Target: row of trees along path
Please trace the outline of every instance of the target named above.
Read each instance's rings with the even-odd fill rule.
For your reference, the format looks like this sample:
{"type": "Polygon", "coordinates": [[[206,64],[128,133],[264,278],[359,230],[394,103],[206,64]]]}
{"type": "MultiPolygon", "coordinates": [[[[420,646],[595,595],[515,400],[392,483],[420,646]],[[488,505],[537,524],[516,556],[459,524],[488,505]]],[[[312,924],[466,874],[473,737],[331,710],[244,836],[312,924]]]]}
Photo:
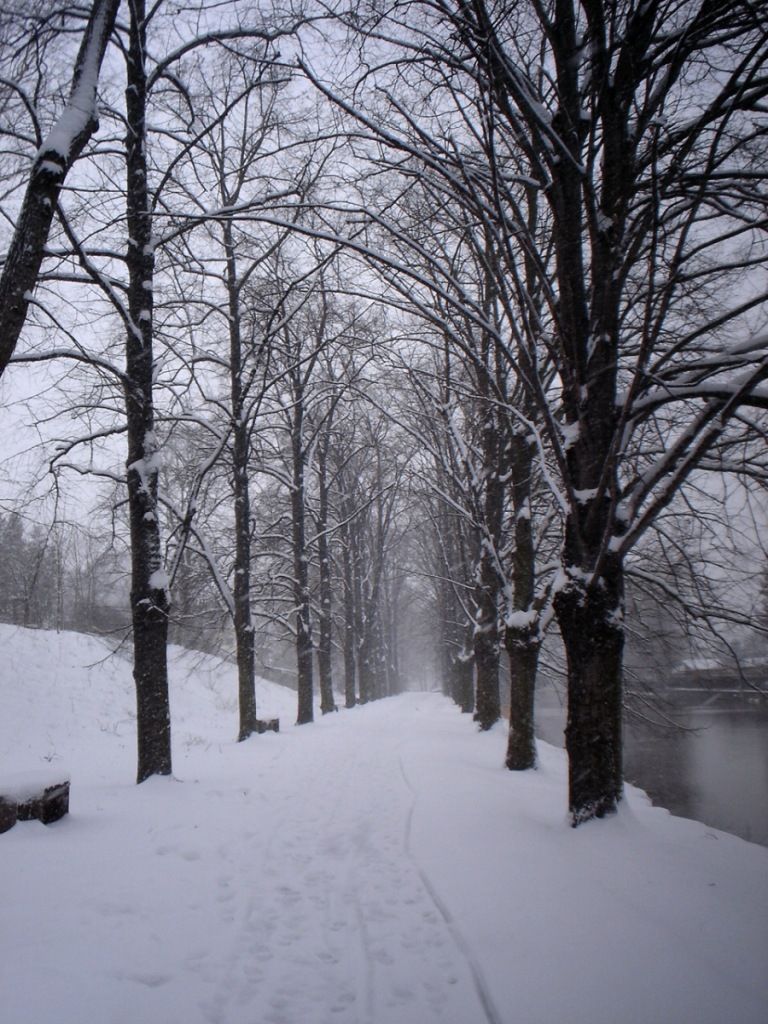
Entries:
{"type": "MultiPolygon", "coordinates": [[[[172,585],[192,610],[191,565],[198,568],[197,594],[221,608],[233,631],[239,676],[240,740],[259,729],[254,691],[258,644],[293,643],[301,724],[313,720],[316,651],[322,712],[334,711],[333,662],[343,664],[345,705],[397,691],[405,661],[431,636],[447,692],[486,730],[500,717],[500,657],[505,649],[511,677],[508,768],[534,767],[533,695],[544,635],[556,624],[567,669],[570,811],[573,825],[613,811],[620,798],[625,596],[628,581],[642,578],[635,553],[665,548],[671,513],[695,522],[705,474],[741,478],[746,492],[764,486],[768,359],[764,293],[767,12],[746,0],[565,0],[499,7],[478,0],[363,6],[309,2],[296,14],[238,14],[235,4],[170,5],[94,0],[90,11],[48,16],[29,0],[0,22],[8,53],[3,71],[4,132],[19,150],[8,162],[7,220],[17,222],[0,278],[0,371],[12,376],[24,362],[74,363],[96,381],[88,430],[59,442],[49,459],[58,487],[70,471],[100,474],[127,495],[140,780],[172,771],[166,659],[172,585]],[[57,80],[79,19],[84,26],[69,90],[57,80]],[[112,441],[125,435],[126,471],[114,471],[112,441]],[[114,341],[114,323],[124,335],[122,366],[114,341]]],[[[696,616],[713,614],[681,596],[680,579],[659,579],[658,592],[696,616]]]]}

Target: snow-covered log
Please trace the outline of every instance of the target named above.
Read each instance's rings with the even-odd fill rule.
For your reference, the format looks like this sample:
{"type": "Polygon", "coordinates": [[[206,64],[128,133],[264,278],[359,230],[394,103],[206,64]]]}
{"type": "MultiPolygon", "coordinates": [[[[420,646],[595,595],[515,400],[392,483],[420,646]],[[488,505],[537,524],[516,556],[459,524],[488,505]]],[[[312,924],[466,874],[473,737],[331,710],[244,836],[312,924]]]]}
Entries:
{"type": "Polygon", "coordinates": [[[8,831],[18,821],[40,820],[45,825],[58,820],[68,813],[69,803],[70,779],[65,773],[46,770],[36,770],[5,777],[0,784],[0,832],[8,831]]]}

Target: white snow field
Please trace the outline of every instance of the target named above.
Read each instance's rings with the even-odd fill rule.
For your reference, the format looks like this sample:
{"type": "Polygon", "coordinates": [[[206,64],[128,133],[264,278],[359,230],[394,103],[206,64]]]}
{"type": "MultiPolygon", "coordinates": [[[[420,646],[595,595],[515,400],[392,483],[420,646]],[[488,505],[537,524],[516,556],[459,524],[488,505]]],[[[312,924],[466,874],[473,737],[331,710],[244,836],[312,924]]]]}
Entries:
{"type": "Polygon", "coordinates": [[[135,739],[131,667],[94,638],[1,626],[0,631],[0,778],[44,767],[67,769],[72,777],[71,814],[50,826],[24,821],[0,836],[0,1020],[7,1024],[536,1024],[764,1024],[768,1018],[768,850],[652,807],[642,793],[631,788],[618,816],[571,830],[566,821],[565,754],[541,743],[539,771],[514,776],[503,768],[504,728],[481,734],[439,693],[411,693],[295,727],[294,694],[265,682],[258,685],[259,713],[281,718],[281,731],[236,744],[235,670],[173,649],[172,677],[175,777],[134,784],[135,739]]]}

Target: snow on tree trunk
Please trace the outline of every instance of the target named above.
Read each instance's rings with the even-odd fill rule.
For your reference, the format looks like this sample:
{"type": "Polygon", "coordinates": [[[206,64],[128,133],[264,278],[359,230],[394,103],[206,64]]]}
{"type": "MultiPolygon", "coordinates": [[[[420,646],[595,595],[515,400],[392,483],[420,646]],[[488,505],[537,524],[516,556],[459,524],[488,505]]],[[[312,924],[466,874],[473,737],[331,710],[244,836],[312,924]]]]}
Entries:
{"type": "Polygon", "coordinates": [[[103,58],[114,24],[120,0],[94,0],[76,61],[71,91],[67,105],[41,146],[34,160],[26,193],[0,279],[0,377],[10,361],[25,322],[31,297],[37,282],[52,221],[66,175],[98,127],[97,110],[97,86],[103,58]]]}
{"type": "Polygon", "coordinates": [[[146,160],[146,118],[145,27],[143,0],[136,0],[131,7],[126,97],[127,125],[126,145],[128,246],[126,260],[129,277],[128,306],[131,321],[126,340],[126,382],[125,389],[128,445],[127,478],[131,544],[131,604],[134,651],[134,676],[137,698],[138,765],[137,781],[171,773],[171,735],[167,667],[167,642],[169,598],[161,548],[157,501],[159,454],[154,428],[153,381],[153,306],[154,252],[146,160]]]}
{"type": "Polygon", "coordinates": [[[622,661],[624,641],[621,611],[622,603],[622,574],[620,564],[605,567],[602,574],[587,584],[575,574],[556,597],[555,606],[567,659],[568,683],[568,714],[566,732],[566,744],[569,760],[569,808],[573,825],[614,812],[622,795],[622,661]]]}
{"type": "Polygon", "coordinates": [[[359,647],[358,668],[361,704],[386,696],[386,662],[385,639],[382,627],[382,577],[384,553],[382,536],[377,535],[374,548],[368,552],[368,556],[373,565],[366,579],[362,581],[361,587],[363,608],[361,641],[359,647]]]}
{"type": "Polygon", "coordinates": [[[306,543],[305,472],[306,454],[303,445],[303,394],[301,388],[297,383],[294,419],[292,427],[292,470],[293,476],[291,492],[292,534],[294,574],[293,588],[296,612],[296,634],[295,641],[297,664],[298,709],[297,714],[297,724],[305,724],[314,721],[313,644],[312,640],[309,579],[306,543]]]}
{"type": "Polygon", "coordinates": [[[477,382],[480,414],[482,418],[482,448],[480,465],[470,476],[478,481],[473,486],[480,527],[480,546],[476,576],[476,619],[474,641],[476,676],[476,708],[474,717],[482,730],[490,729],[501,716],[499,680],[500,653],[499,612],[502,578],[499,568],[499,557],[504,506],[503,465],[505,454],[502,435],[493,399],[494,389],[491,377],[492,349],[489,338],[483,337],[480,364],[477,369],[477,382]]]}
{"type": "Polygon", "coordinates": [[[534,722],[534,697],[540,644],[527,630],[514,630],[508,627],[505,634],[505,644],[509,660],[510,678],[510,712],[508,741],[505,763],[508,770],[523,771],[536,767],[536,752],[534,722]]]}
{"type": "Polygon", "coordinates": [[[351,531],[354,605],[354,632],[356,645],[355,656],[359,702],[366,703],[370,698],[370,691],[366,650],[366,612],[364,603],[363,588],[364,565],[363,552],[362,531],[359,524],[355,524],[355,528],[351,531]]]}
{"type": "Polygon", "coordinates": [[[242,373],[243,361],[237,263],[231,221],[226,220],[223,225],[223,234],[226,257],[226,279],[228,299],[230,355],[230,392],[233,444],[232,456],[233,462],[232,483],[234,511],[235,545],[235,568],[233,588],[234,612],[234,625],[238,679],[238,697],[239,719],[238,741],[244,741],[258,729],[255,689],[255,640],[251,614],[251,557],[249,465],[249,426],[245,418],[242,373]]]}
{"type": "Polygon", "coordinates": [[[464,714],[473,714],[475,710],[475,685],[474,624],[470,618],[466,607],[459,598],[457,589],[453,581],[464,581],[471,577],[472,567],[464,526],[457,517],[443,515],[439,521],[441,540],[441,551],[446,563],[444,568],[438,567],[446,574],[440,578],[438,594],[438,612],[443,631],[442,646],[445,656],[445,689],[464,714]]]}
{"type": "Polygon", "coordinates": [[[536,551],[531,519],[531,500],[534,448],[526,432],[515,430],[511,435],[509,448],[512,474],[511,491],[514,520],[514,550],[512,556],[512,609],[505,622],[505,645],[508,655],[510,674],[510,715],[506,767],[511,770],[527,770],[536,766],[534,719],[535,687],[541,638],[534,604],[536,591],[536,551]]]}
{"type": "Polygon", "coordinates": [[[257,712],[255,690],[255,640],[250,608],[250,563],[251,549],[250,526],[250,502],[247,467],[249,449],[246,424],[238,422],[234,428],[233,449],[234,472],[233,477],[235,527],[235,571],[233,591],[234,603],[234,624],[238,673],[239,742],[257,731],[257,712]]]}
{"type": "Polygon", "coordinates": [[[475,711],[475,684],[474,677],[475,673],[473,656],[463,649],[454,659],[452,667],[453,683],[452,694],[462,713],[471,714],[475,711]]]}
{"type": "Polygon", "coordinates": [[[337,710],[333,693],[332,666],[332,589],[330,547],[328,541],[328,522],[329,488],[327,472],[327,448],[329,439],[327,434],[318,450],[318,477],[319,491],[318,532],[319,585],[320,607],[318,618],[319,631],[318,658],[319,681],[321,700],[321,713],[326,714],[337,710]]]}
{"type": "Polygon", "coordinates": [[[499,720],[501,712],[499,682],[499,644],[496,603],[487,592],[481,591],[473,640],[474,659],[476,674],[476,705],[474,718],[482,730],[488,730],[499,720]]]}
{"type": "Polygon", "coordinates": [[[350,708],[356,705],[356,662],[355,658],[356,646],[354,572],[351,532],[352,527],[348,520],[351,513],[351,503],[344,497],[341,508],[343,520],[340,532],[342,548],[342,556],[344,612],[343,641],[345,707],[350,708]]]}
{"type": "Polygon", "coordinates": [[[366,608],[363,615],[362,628],[358,651],[358,670],[360,703],[367,703],[375,698],[375,678],[373,652],[373,624],[371,620],[371,610],[370,601],[365,601],[366,608]]]}

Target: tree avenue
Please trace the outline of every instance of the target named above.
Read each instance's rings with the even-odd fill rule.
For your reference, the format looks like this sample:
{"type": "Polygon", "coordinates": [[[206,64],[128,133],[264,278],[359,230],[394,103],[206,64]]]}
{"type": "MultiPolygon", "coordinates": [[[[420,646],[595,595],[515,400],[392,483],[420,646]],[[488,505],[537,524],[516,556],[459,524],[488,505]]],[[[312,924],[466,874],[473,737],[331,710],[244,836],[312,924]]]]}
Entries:
{"type": "MultiPolygon", "coordinates": [[[[296,685],[298,722],[312,723],[317,690],[323,714],[388,695],[434,662],[439,684],[486,731],[509,709],[508,769],[535,768],[534,699],[539,662],[563,666],[568,706],[569,809],[573,826],[612,813],[621,798],[628,579],[686,605],[674,558],[699,566],[686,525],[705,515],[706,491],[760,493],[768,480],[765,438],[768,380],[765,187],[768,9],[747,0],[413,0],[407,3],[308,2],[284,15],[228,0],[178,10],[168,3],[101,2],[49,18],[30,0],[26,19],[0,19],[1,36],[14,42],[0,68],[0,120],[9,187],[0,200],[9,236],[0,282],[0,370],[8,381],[26,364],[61,368],[46,400],[51,428],[41,442],[57,502],[71,472],[107,480],[105,527],[88,538],[88,551],[110,548],[109,534],[129,539],[120,571],[128,572],[138,716],[138,780],[172,772],[166,652],[169,628],[206,620],[190,641],[234,655],[238,664],[239,740],[259,731],[254,689],[258,671],[280,673],[296,685]],[[73,24],[84,34],[67,92],[38,54],[62,52],[73,24]],[[643,578],[643,553],[668,567],[669,582],[643,578]],[[76,387],[80,422],[66,421],[76,387]],[[126,435],[124,471],[113,444],[126,435]]],[[[26,555],[0,564],[18,596],[2,605],[14,622],[52,613],[35,588],[56,570],[58,595],[82,591],[82,538],[67,549],[63,523],[43,541],[22,524],[20,503],[0,518],[26,555]]],[[[686,606],[699,620],[765,628],[745,607],[717,612],[714,597],[686,606]]],[[[630,614],[656,613],[633,591],[630,614]]]]}
{"type": "MultiPolygon", "coordinates": [[[[570,806],[573,824],[614,811],[622,789],[621,745],[624,558],[695,468],[726,437],[751,429],[738,415],[744,404],[765,407],[766,335],[751,336],[766,295],[761,287],[724,293],[722,286],[765,260],[763,180],[758,154],[765,154],[767,18],[764,6],[736,2],[556,0],[531,4],[437,2],[380,6],[348,18],[367,54],[365,73],[351,88],[308,67],[311,78],[348,116],[352,134],[405,182],[426,181],[447,205],[458,204],[495,239],[496,273],[512,282],[521,326],[513,351],[500,339],[538,416],[530,443],[539,443],[558,471],[555,495],[565,517],[561,567],[554,604],[568,664],[567,746],[570,764],[570,806]],[[542,214],[530,217],[531,193],[542,214]]],[[[401,243],[421,251],[381,204],[366,213],[401,243]]],[[[458,307],[465,294],[452,269],[439,266],[437,289],[458,307]]],[[[491,325],[478,305],[473,311],[479,330],[491,325]]]]}

